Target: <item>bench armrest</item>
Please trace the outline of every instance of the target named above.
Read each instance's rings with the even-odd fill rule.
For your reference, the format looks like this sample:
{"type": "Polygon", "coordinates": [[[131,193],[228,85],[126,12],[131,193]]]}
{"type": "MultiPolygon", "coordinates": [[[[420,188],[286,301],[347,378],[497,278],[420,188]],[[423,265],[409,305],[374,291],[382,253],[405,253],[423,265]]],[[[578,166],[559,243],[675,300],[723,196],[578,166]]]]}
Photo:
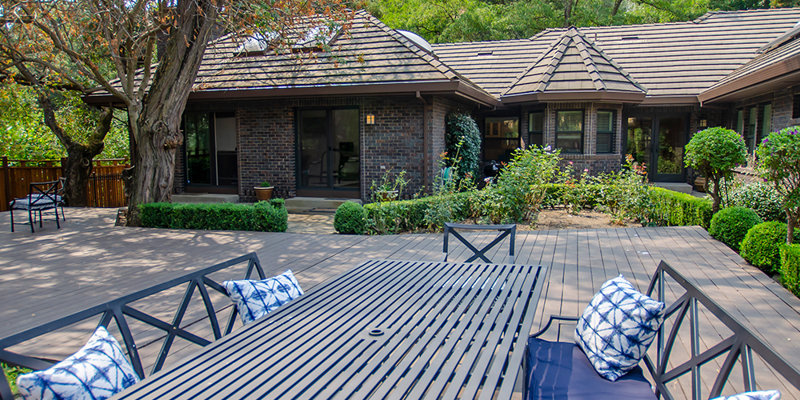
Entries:
{"type": "Polygon", "coordinates": [[[579,317],[566,316],[558,315],[551,315],[546,325],[542,329],[531,335],[531,337],[538,337],[548,331],[554,321],[558,321],[577,322],[579,319],[579,317]]]}

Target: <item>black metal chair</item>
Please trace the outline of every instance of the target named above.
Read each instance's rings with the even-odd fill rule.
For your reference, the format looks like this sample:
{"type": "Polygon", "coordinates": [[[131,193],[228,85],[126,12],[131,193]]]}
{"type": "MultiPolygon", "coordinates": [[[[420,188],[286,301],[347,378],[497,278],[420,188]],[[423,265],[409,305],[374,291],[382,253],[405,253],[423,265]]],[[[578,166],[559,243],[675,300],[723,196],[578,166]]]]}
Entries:
{"type": "Polygon", "coordinates": [[[486,257],[486,252],[508,237],[510,238],[509,243],[508,263],[513,264],[515,261],[515,244],[516,224],[496,225],[475,225],[465,224],[445,223],[444,230],[443,255],[444,253],[443,261],[447,261],[449,249],[449,235],[452,235],[466,246],[474,254],[465,262],[471,262],[479,258],[485,262],[492,263],[490,259],[486,257]],[[481,249],[478,249],[459,233],[456,230],[469,230],[498,231],[499,233],[495,239],[481,249]]]}
{"type": "Polygon", "coordinates": [[[14,232],[14,210],[23,210],[28,212],[28,222],[31,228],[31,232],[34,233],[34,223],[38,214],[39,227],[42,228],[42,221],[43,211],[54,210],[57,228],[60,228],[58,208],[61,207],[61,217],[65,220],[63,205],[63,192],[64,178],[58,180],[45,182],[34,182],[30,183],[28,197],[14,199],[9,203],[11,219],[11,231],[14,232]]]}

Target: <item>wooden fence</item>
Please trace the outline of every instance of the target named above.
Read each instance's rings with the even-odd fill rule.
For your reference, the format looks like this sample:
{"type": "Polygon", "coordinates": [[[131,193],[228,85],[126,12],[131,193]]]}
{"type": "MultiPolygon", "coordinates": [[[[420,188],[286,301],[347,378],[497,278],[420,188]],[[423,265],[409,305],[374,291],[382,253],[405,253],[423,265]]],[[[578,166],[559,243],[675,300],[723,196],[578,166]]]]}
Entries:
{"type": "MultiPolygon", "coordinates": [[[[6,157],[2,157],[2,165],[0,169],[0,199],[4,200],[0,205],[0,211],[7,211],[9,203],[12,199],[27,196],[30,182],[53,181],[65,175],[62,166],[65,160],[11,160],[6,157]]],[[[94,161],[93,173],[89,180],[87,189],[89,205],[95,207],[120,207],[125,205],[123,190],[122,171],[129,167],[127,159],[103,159],[94,161]]]]}

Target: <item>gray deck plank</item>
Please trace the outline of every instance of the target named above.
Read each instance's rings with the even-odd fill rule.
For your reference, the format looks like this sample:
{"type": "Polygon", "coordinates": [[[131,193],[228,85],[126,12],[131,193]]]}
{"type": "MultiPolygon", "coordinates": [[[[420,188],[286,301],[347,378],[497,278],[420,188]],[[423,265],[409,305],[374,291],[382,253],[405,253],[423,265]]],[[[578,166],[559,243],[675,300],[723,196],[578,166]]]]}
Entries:
{"type": "MultiPolygon", "coordinates": [[[[292,268],[304,289],[309,290],[368,259],[420,259],[438,261],[441,256],[442,233],[376,236],[279,234],[274,233],[178,231],[112,227],[115,210],[68,209],[66,222],[61,230],[48,226],[32,235],[22,229],[12,234],[8,230],[8,213],[0,213],[0,324],[0,336],[7,336],[48,319],[152,285],[156,282],[251,251],[256,251],[268,276],[292,268]],[[59,257],[39,255],[56,251],[59,257]]],[[[546,266],[549,270],[532,330],[538,330],[551,314],[578,314],[604,281],[622,273],[643,291],[659,260],[664,259],[702,288],[725,309],[742,321],[795,365],[800,366],[800,348],[793,344],[800,342],[800,301],[770,278],[747,264],[734,252],[712,238],[700,227],[676,227],[672,228],[617,228],[571,231],[517,231],[517,264],[546,266]]],[[[67,331],[63,340],[51,349],[58,355],[57,347],[77,349],[86,336],[67,331]]],[[[504,262],[508,246],[505,242],[490,253],[493,261],[504,262]]],[[[454,247],[451,260],[462,261],[469,255],[464,246],[454,247]]],[[[169,360],[170,364],[197,350],[195,346],[183,345],[187,349],[169,360]]],[[[481,244],[491,240],[490,236],[474,233],[469,236],[481,244]]],[[[686,355],[688,344],[681,342],[681,351],[686,355]]]]}

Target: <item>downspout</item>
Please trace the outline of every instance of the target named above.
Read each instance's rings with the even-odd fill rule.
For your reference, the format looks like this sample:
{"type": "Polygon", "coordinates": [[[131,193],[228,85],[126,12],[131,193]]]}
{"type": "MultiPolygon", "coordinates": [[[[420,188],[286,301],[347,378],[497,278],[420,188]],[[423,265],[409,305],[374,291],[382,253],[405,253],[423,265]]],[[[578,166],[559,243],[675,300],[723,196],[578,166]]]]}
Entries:
{"type": "Polygon", "coordinates": [[[416,91],[416,98],[423,104],[423,186],[430,188],[429,179],[429,162],[428,158],[429,148],[429,123],[428,118],[429,114],[428,109],[430,105],[421,95],[420,91],[416,91]]]}

